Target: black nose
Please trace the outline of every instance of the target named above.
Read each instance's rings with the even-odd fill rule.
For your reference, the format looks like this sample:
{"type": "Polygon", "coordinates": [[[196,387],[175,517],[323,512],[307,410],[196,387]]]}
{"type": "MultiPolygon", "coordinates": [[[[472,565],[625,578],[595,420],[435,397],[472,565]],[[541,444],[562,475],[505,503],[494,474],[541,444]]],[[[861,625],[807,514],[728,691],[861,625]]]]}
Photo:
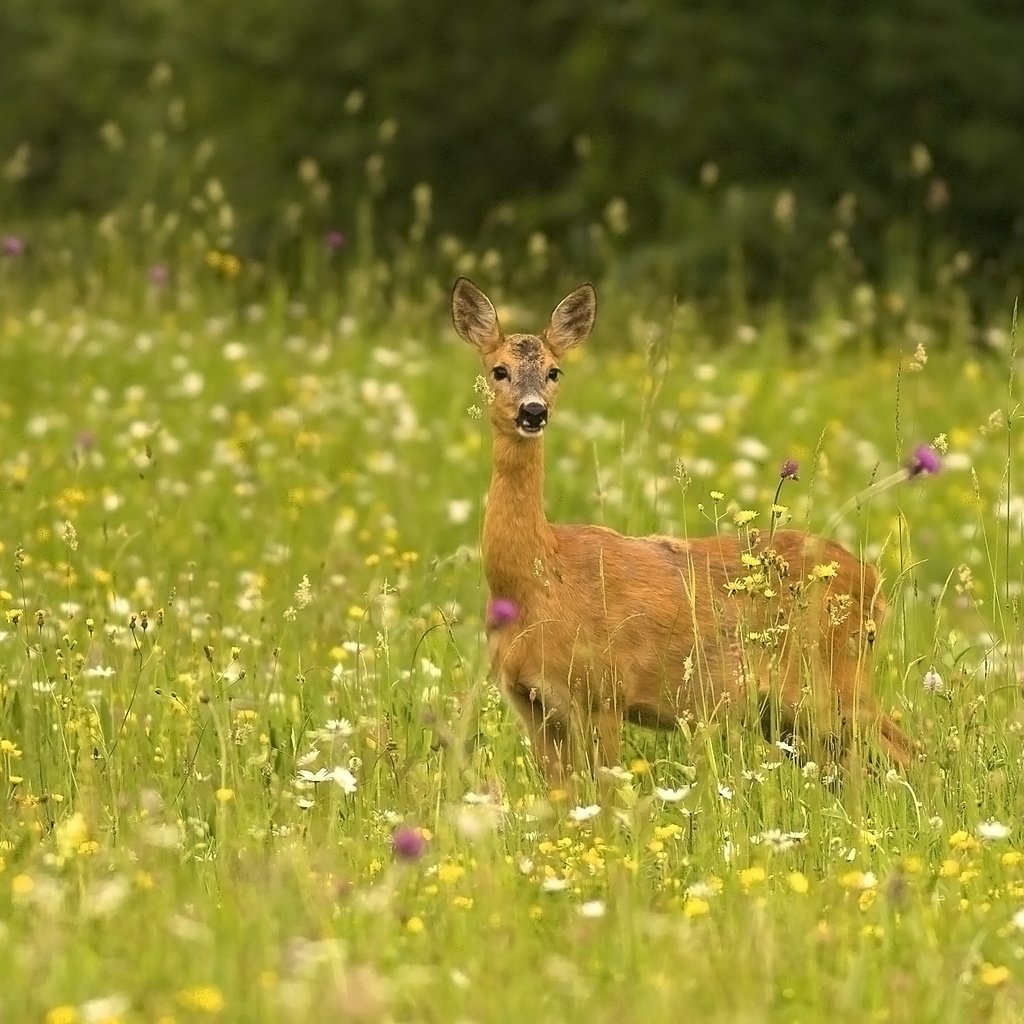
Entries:
{"type": "Polygon", "coordinates": [[[537,430],[543,427],[547,421],[547,408],[543,403],[531,402],[521,405],[518,418],[520,425],[528,429],[537,430]]]}

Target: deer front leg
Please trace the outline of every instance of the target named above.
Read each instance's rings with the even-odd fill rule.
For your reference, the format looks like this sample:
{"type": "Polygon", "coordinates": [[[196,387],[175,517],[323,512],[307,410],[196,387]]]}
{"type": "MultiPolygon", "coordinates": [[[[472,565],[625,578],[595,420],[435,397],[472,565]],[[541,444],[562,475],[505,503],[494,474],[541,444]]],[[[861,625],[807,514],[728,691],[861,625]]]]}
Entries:
{"type": "Polygon", "coordinates": [[[570,729],[564,717],[558,710],[545,706],[540,696],[540,689],[523,683],[514,683],[505,685],[506,696],[522,722],[523,728],[532,746],[534,757],[549,787],[553,789],[567,789],[574,768],[571,747],[570,729]]]}

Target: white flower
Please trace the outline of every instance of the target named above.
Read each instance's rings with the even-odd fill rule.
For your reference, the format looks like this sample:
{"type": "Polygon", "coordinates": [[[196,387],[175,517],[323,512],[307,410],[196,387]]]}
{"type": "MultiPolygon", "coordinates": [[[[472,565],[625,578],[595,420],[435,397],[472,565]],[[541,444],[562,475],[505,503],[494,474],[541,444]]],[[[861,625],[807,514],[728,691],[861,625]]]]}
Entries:
{"type": "Polygon", "coordinates": [[[324,766],[314,771],[304,769],[300,769],[297,774],[298,781],[307,783],[316,784],[330,781],[332,776],[330,770],[324,766]]]}
{"type": "Polygon", "coordinates": [[[545,879],[541,884],[542,891],[549,893],[562,892],[569,888],[569,881],[563,878],[551,877],[545,879]]]}
{"type": "Polygon", "coordinates": [[[633,777],[633,773],[627,769],[619,765],[613,766],[601,766],[599,770],[602,774],[621,782],[630,782],[633,777]]]}
{"type": "Polygon", "coordinates": [[[718,793],[723,800],[730,801],[733,796],[733,790],[729,787],[725,785],[718,785],[718,793]]]}
{"type": "Polygon", "coordinates": [[[84,1024],[97,1024],[121,1018],[128,1011],[130,1004],[129,998],[120,992],[112,995],[87,1001],[80,1006],[80,1015],[84,1024]]]}
{"type": "Polygon", "coordinates": [[[978,825],[976,831],[980,839],[988,841],[991,840],[1002,840],[1007,838],[1010,833],[1009,827],[997,821],[991,819],[978,825]]]}
{"type": "Polygon", "coordinates": [[[492,797],[490,793],[483,793],[467,792],[463,798],[463,802],[470,805],[481,806],[490,804],[492,801],[492,797]]]}
{"type": "Polygon", "coordinates": [[[345,737],[352,735],[354,728],[350,721],[346,719],[332,719],[324,722],[323,732],[328,733],[334,736],[345,737]]]}
{"type": "Polygon", "coordinates": [[[450,500],[447,505],[447,512],[449,521],[454,524],[460,525],[468,521],[473,509],[473,503],[465,499],[450,500]]]}
{"type": "Polygon", "coordinates": [[[1022,908],[1013,915],[1011,922],[1014,927],[1019,930],[1024,931],[1024,908],[1022,908]]]}
{"type": "Polygon", "coordinates": [[[112,677],[115,673],[115,669],[108,666],[100,666],[96,665],[83,671],[82,675],[91,678],[107,678],[112,677]]]}
{"type": "Polygon", "coordinates": [[[578,912],[581,916],[589,918],[600,918],[604,916],[606,912],[606,907],[603,901],[599,900],[592,900],[581,904],[578,908],[578,912]]]}
{"type": "Polygon", "coordinates": [[[922,681],[923,687],[927,692],[934,693],[942,690],[944,686],[943,680],[940,674],[932,667],[925,672],[922,681]]]}
{"type": "Polygon", "coordinates": [[[347,769],[337,765],[330,774],[330,778],[339,786],[346,795],[350,795],[356,792],[357,786],[357,781],[354,775],[347,769]]]}
{"type": "Polygon", "coordinates": [[[677,789],[655,788],[655,795],[661,800],[667,803],[676,803],[686,798],[693,787],[685,786],[677,789]]]}
{"type": "Polygon", "coordinates": [[[601,809],[599,805],[590,805],[586,806],[578,806],[571,809],[569,814],[573,821],[582,822],[593,819],[600,813],[601,809]]]}

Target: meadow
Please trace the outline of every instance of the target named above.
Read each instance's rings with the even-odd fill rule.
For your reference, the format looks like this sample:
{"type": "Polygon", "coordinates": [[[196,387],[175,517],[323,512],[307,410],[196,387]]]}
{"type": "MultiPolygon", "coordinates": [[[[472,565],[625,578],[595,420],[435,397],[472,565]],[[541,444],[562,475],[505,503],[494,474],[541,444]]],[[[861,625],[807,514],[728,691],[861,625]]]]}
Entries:
{"type": "MultiPolygon", "coordinates": [[[[1011,309],[981,333],[927,321],[928,295],[905,301],[858,283],[819,308],[798,351],[788,345],[784,310],[723,329],[686,302],[648,307],[626,288],[600,282],[596,333],[571,359],[546,439],[548,515],[633,532],[695,536],[733,529],[736,512],[784,505],[793,526],[828,532],[882,567],[891,607],[873,672],[884,706],[920,744],[920,759],[904,772],[856,760],[849,770],[799,761],[757,732],[698,720],[666,734],[632,728],[612,786],[578,797],[546,790],[487,669],[479,537],[489,470],[489,430],[475,355],[449,327],[445,274],[417,295],[398,282],[382,310],[359,275],[331,277],[319,236],[309,241],[313,273],[296,293],[270,271],[249,289],[245,262],[224,251],[153,265],[122,240],[85,272],[75,262],[35,273],[15,245],[5,249],[0,316],[0,959],[0,1020],[52,1024],[184,1024],[197,1021],[662,1021],[1016,1021],[1024,984],[1024,858],[1020,632],[1024,498],[1018,479],[1016,340],[1011,309]],[[943,465],[856,503],[855,495],[901,468],[919,444],[933,445],[943,465]],[[777,490],[785,459],[801,468],[777,490]]],[[[503,306],[509,326],[536,331],[564,289],[553,284],[542,306],[503,306]]],[[[465,256],[459,269],[488,274],[465,256]]]]}

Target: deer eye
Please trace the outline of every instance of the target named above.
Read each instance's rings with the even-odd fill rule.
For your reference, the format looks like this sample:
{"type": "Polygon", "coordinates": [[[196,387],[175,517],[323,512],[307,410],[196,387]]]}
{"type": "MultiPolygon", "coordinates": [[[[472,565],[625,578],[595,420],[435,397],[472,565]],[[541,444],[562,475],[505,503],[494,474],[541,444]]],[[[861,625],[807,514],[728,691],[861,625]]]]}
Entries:
{"type": "Polygon", "coordinates": [[[559,379],[563,372],[559,367],[553,367],[549,369],[547,376],[549,381],[555,382],[559,379]]]}
{"type": "Polygon", "coordinates": [[[495,381],[503,381],[509,379],[509,372],[506,367],[499,365],[492,368],[492,376],[495,381]]]}

